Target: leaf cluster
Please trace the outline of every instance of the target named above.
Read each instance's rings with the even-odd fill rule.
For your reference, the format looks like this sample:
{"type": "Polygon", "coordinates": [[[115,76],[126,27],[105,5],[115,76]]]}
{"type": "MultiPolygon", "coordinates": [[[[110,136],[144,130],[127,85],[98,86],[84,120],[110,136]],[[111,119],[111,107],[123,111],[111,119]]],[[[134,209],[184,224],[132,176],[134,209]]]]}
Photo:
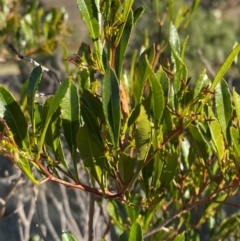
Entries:
{"type": "MultiPolygon", "coordinates": [[[[196,241],[198,237],[196,230],[210,218],[215,216],[221,204],[237,192],[239,184],[239,141],[240,97],[235,91],[231,94],[228,86],[223,77],[240,51],[240,44],[236,45],[212,81],[203,70],[193,90],[189,85],[190,79],[184,59],[187,37],[181,45],[177,29],[179,25],[188,23],[199,2],[194,1],[185,17],[169,24],[169,38],[163,43],[171,49],[169,64],[160,64],[159,42],[132,55],[130,71],[124,69],[125,56],[132,30],[143,12],[143,7],[133,9],[133,1],[104,1],[77,0],[78,7],[89,32],[92,41],[92,45],[82,43],[77,54],[67,59],[76,66],[76,70],[67,79],[63,79],[56,92],[43,103],[36,98],[37,90],[42,78],[42,67],[38,66],[32,72],[29,80],[23,89],[26,105],[21,107],[6,87],[0,85],[0,153],[8,157],[36,184],[46,181],[58,182],[69,187],[81,189],[102,197],[110,199],[108,211],[115,225],[119,240],[141,240],[150,236],[155,240],[184,240],[184,236],[196,241]],[[79,163],[86,169],[90,180],[87,184],[78,173],[79,163]],[[204,213],[193,221],[194,213],[200,205],[204,206],[204,213]],[[71,160],[66,160],[64,147],[65,143],[71,155],[71,160]],[[185,233],[179,234],[184,229],[185,233]]],[[[221,223],[223,227],[237,219],[230,218],[221,223]]],[[[171,8],[174,1],[168,1],[170,11],[169,16],[172,21],[171,8]]],[[[218,228],[214,226],[211,233],[218,233],[218,228]]],[[[222,232],[223,236],[229,234],[222,232]]]]}

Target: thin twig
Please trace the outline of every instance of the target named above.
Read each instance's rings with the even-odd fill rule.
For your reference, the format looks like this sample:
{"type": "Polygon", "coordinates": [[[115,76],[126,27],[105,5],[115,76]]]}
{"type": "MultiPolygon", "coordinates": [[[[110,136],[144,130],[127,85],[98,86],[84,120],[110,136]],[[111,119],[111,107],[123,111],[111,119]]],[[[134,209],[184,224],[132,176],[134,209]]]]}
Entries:
{"type": "MultiPolygon", "coordinates": [[[[43,217],[46,225],[54,241],[56,241],[60,240],[56,231],[49,217],[48,213],[49,213],[48,209],[48,205],[46,199],[45,193],[41,192],[40,194],[41,204],[42,202],[43,217]]],[[[40,222],[39,227],[41,230],[41,224],[40,222]]]]}
{"type": "Polygon", "coordinates": [[[33,59],[25,56],[19,53],[16,49],[12,44],[9,44],[8,46],[12,52],[14,52],[19,58],[28,62],[36,66],[41,66],[42,70],[47,72],[52,73],[60,85],[60,83],[61,83],[56,73],[48,68],[42,65],[33,59]]]}
{"type": "Polygon", "coordinates": [[[202,62],[205,66],[208,72],[211,76],[213,78],[215,77],[216,73],[215,71],[209,62],[204,55],[201,49],[197,49],[199,50],[197,52],[202,62]]]}
{"type": "Polygon", "coordinates": [[[94,213],[94,198],[93,194],[89,193],[89,214],[88,229],[88,241],[94,241],[93,227],[94,213]]]}
{"type": "Polygon", "coordinates": [[[33,193],[35,204],[36,211],[38,223],[38,227],[40,235],[44,241],[46,241],[46,239],[42,229],[42,227],[40,215],[37,202],[37,190],[35,186],[33,184],[33,193]]]}
{"type": "Polygon", "coordinates": [[[62,212],[63,208],[63,206],[61,200],[57,200],[59,199],[53,194],[54,193],[46,190],[46,194],[51,200],[54,206],[57,210],[59,214],[60,218],[61,229],[64,230],[68,229],[67,228],[66,222],[67,224],[67,222],[65,214],[62,212]]]}
{"type": "Polygon", "coordinates": [[[62,197],[62,201],[64,206],[64,209],[66,217],[69,222],[68,223],[68,227],[73,234],[79,238],[77,239],[83,238],[79,230],[79,228],[77,224],[75,219],[74,218],[72,213],[71,210],[69,203],[69,196],[68,196],[66,191],[66,187],[62,185],[59,185],[62,197]]]}

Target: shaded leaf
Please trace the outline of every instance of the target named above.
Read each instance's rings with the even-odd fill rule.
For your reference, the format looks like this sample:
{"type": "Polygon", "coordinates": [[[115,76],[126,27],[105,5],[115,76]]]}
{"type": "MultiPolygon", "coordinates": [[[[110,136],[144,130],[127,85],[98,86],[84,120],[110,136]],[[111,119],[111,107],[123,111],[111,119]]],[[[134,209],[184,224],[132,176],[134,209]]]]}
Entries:
{"type": "Polygon", "coordinates": [[[141,55],[136,65],[134,73],[135,73],[133,81],[132,90],[133,88],[132,92],[134,96],[135,101],[135,105],[139,104],[141,102],[143,94],[143,89],[145,85],[147,79],[149,75],[147,64],[147,59],[151,65],[154,58],[154,48],[148,48],[150,49],[146,49],[141,55]]]}
{"type": "Polygon", "coordinates": [[[162,117],[163,111],[165,107],[165,103],[163,90],[159,80],[157,78],[151,67],[150,63],[147,60],[149,75],[149,81],[151,86],[152,92],[152,103],[153,107],[154,125],[155,129],[158,130],[159,128],[160,122],[162,117]]]}
{"type": "Polygon", "coordinates": [[[117,58],[115,60],[115,68],[117,77],[120,79],[125,55],[126,49],[129,42],[130,37],[133,25],[133,14],[132,10],[131,10],[127,19],[126,18],[126,23],[122,33],[122,36],[118,45],[117,46],[116,54],[117,58]]]}
{"type": "Polygon", "coordinates": [[[118,164],[118,168],[122,179],[124,183],[126,183],[132,178],[134,173],[135,159],[130,157],[129,155],[122,153],[120,156],[118,164]]]}
{"type": "Polygon", "coordinates": [[[86,125],[85,125],[79,129],[77,135],[77,143],[80,154],[85,166],[88,170],[91,176],[95,179],[102,189],[103,191],[104,189],[104,184],[103,177],[105,164],[105,158],[104,147],[97,141],[96,140],[93,135],[91,135],[86,125]]]}
{"type": "Polygon", "coordinates": [[[64,80],[59,87],[56,92],[52,99],[51,103],[45,115],[43,115],[43,128],[40,139],[39,148],[38,153],[36,158],[39,159],[40,154],[45,138],[47,129],[52,116],[54,113],[58,108],[68,89],[70,84],[70,80],[64,80]]]}
{"type": "Polygon", "coordinates": [[[0,118],[4,119],[6,122],[12,133],[14,137],[14,139],[19,148],[23,149],[27,149],[29,146],[28,127],[27,122],[23,113],[20,107],[12,95],[7,89],[6,87],[0,85],[0,118]]]}
{"type": "Polygon", "coordinates": [[[73,82],[70,82],[69,88],[68,89],[65,95],[60,104],[61,108],[61,115],[63,128],[64,132],[64,136],[66,140],[72,156],[75,167],[77,159],[76,155],[76,150],[77,146],[76,141],[77,132],[79,128],[80,124],[80,106],[79,102],[80,102],[77,88],[73,82]]]}
{"type": "Polygon", "coordinates": [[[42,68],[43,67],[39,66],[35,68],[34,68],[31,74],[28,87],[27,94],[27,101],[29,114],[32,122],[32,126],[34,132],[35,130],[35,114],[34,116],[35,108],[35,98],[36,92],[42,77],[42,68]]]}
{"type": "Polygon", "coordinates": [[[120,97],[119,84],[117,78],[115,74],[111,68],[108,68],[104,77],[103,82],[103,90],[102,97],[103,109],[106,121],[108,125],[111,139],[115,147],[119,146],[118,145],[120,132],[120,119],[121,115],[120,102],[120,97]]]}

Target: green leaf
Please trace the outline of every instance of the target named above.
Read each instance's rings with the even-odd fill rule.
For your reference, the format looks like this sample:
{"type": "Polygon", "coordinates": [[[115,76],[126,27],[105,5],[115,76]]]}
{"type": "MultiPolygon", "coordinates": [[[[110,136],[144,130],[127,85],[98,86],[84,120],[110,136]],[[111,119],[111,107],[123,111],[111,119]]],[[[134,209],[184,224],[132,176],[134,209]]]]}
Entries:
{"type": "Polygon", "coordinates": [[[228,141],[227,134],[227,130],[229,123],[232,118],[233,110],[232,104],[230,91],[228,85],[225,80],[222,79],[222,81],[220,81],[216,87],[215,91],[215,104],[217,116],[220,124],[226,141],[228,141]]]}
{"type": "Polygon", "coordinates": [[[43,119],[43,128],[40,139],[39,148],[36,158],[37,159],[39,159],[42,148],[45,138],[47,129],[51,120],[51,118],[54,113],[58,108],[68,89],[70,84],[70,80],[64,80],[59,87],[54,95],[48,110],[43,119]]]}
{"type": "Polygon", "coordinates": [[[225,74],[227,70],[228,70],[235,58],[239,53],[240,49],[240,44],[238,44],[232,51],[219,70],[216,75],[211,86],[210,91],[214,91],[214,90],[217,85],[221,80],[225,74]]]}
{"type": "Polygon", "coordinates": [[[143,106],[141,106],[141,109],[140,114],[137,119],[135,125],[135,131],[134,135],[135,139],[137,154],[137,160],[142,163],[144,162],[148,154],[149,148],[150,148],[151,132],[151,125],[145,110],[143,106]]]}
{"type": "Polygon", "coordinates": [[[175,176],[178,165],[178,154],[177,152],[173,152],[173,153],[167,155],[165,159],[163,160],[165,163],[165,165],[161,174],[160,178],[161,184],[165,187],[171,182],[174,177],[175,176]]]}
{"type": "Polygon", "coordinates": [[[168,7],[169,11],[168,9],[169,13],[169,15],[168,13],[171,22],[172,20],[173,22],[174,11],[174,7],[173,0],[168,0],[168,7]]]}
{"type": "Polygon", "coordinates": [[[163,70],[162,66],[161,65],[157,73],[155,74],[157,78],[160,83],[161,86],[164,93],[164,97],[167,98],[168,98],[169,88],[169,83],[170,83],[169,79],[167,75],[163,70]]]}
{"type": "Polygon", "coordinates": [[[81,100],[81,112],[84,122],[92,136],[98,141],[101,146],[103,143],[103,142],[100,130],[100,123],[98,123],[97,118],[94,113],[93,111],[92,113],[91,106],[90,107],[89,103],[85,102],[86,98],[85,100],[81,100]]]}
{"type": "Polygon", "coordinates": [[[142,7],[140,7],[134,10],[134,23],[135,25],[143,13],[145,9],[142,7]]]}
{"type": "Polygon", "coordinates": [[[61,110],[62,125],[63,127],[64,132],[64,136],[67,142],[73,161],[75,172],[75,176],[78,176],[77,165],[77,144],[76,142],[77,132],[79,128],[80,124],[80,108],[78,92],[77,88],[73,82],[70,82],[69,88],[68,89],[65,95],[60,104],[61,110]]]}
{"type": "Polygon", "coordinates": [[[196,82],[196,84],[194,90],[194,98],[195,98],[202,92],[203,88],[207,88],[205,87],[210,86],[211,82],[209,78],[208,80],[208,76],[206,74],[206,70],[204,70],[200,75],[196,82]]]}
{"type": "Polygon", "coordinates": [[[233,101],[235,106],[236,114],[238,122],[238,126],[240,129],[240,95],[238,95],[238,94],[234,89],[233,92],[233,101]]]}
{"type": "Polygon", "coordinates": [[[67,232],[63,232],[62,235],[61,240],[64,241],[77,241],[77,240],[71,233],[67,232]]]}
{"type": "Polygon", "coordinates": [[[35,122],[35,113],[34,115],[35,109],[35,98],[36,92],[42,77],[42,68],[43,67],[39,66],[35,68],[34,68],[31,74],[28,87],[27,94],[27,101],[29,114],[32,122],[32,125],[33,133],[35,133],[35,127],[36,129],[35,122]]]}
{"type": "Polygon", "coordinates": [[[139,103],[131,112],[129,116],[128,123],[128,127],[129,127],[134,124],[140,113],[141,107],[141,106],[139,103]]]}
{"type": "Polygon", "coordinates": [[[119,146],[118,145],[120,132],[120,119],[121,115],[120,104],[120,97],[119,84],[116,76],[114,72],[110,67],[106,71],[103,81],[103,90],[102,97],[103,109],[106,121],[108,125],[111,139],[115,147],[119,146]]]}
{"type": "MultiPolygon", "coordinates": [[[[171,21],[170,28],[170,37],[169,42],[170,40],[171,47],[174,51],[177,57],[180,58],[180,41],[179,36],[177,30],[171,21]]],[[[172,60],[175,64],[175,58],[176,57],[172,56],[172,60]]]]}
{"type": "Polygon", "coordinates": [[[100,30],[100,22],[98,18],[98,14],[99,12],[97,7],[95,1],[91,0],[77,0],[77,4],[81,14],[81,16],[86,25],[89,32],[90,37],[95,41],[98,39],[100,30]]]}
{"type": "Polygon", "coordinates": [[[214,145],[216,149],[215,150],[215,151],[217,155],[219,160],[222,160],[224,156],[225,149],[224,140],[221,127],[218,121],[215,117],[210,106],[208,106],[208,117],[206,117],[211,119],[211,121],[208,121],[208,125],[210,130],[211,136],[211,141],[214,145]]]}
{"type": "Polygon", "coordinates": [[[180,57],[180,53],[176,52],[175,46],[174,48],[170,42],[172,57],[174,60],[175,72],[176,70],[174,77],[173,85],[174,91],[174,95],[179,92],[181,85],[181,81],[187,81],[188,71],[186,66],[180,57]]]}
{"type": "Polygon", "coordinates": [[[230,130],[231,140],[232,140],[235,152],[237,155],[239,159],[240,157],[240,141],[239,130],[235,129],[237,128],[231,127],[230,126],[230,130]]]}
{"type": "Polygon", "coordinates": [[[19,148],[24,149],[28,149],[29,147],[28,127],[27,122],[23,113],[20,107],[12,95],[7,89],[6,87],[0,85],[0,118],[4,119],[6,122],[12,133],[14,137],[14,139],[19,148]]]}
{"type": "Polygon", "coordinates": [[[157,77],[153,71],[151,66],[147,59],[147,63],[149,75],[149,81],[151,86],[152,92],[152,103],[153,107],[154,125],[155,129],[158,130],[159,128],[160,122],[162,117],[163,111],[165,107],[164,94],[160,82],[157,78],[157,77]]]}
{"type": "Polygon", "coordinates": [[[132,10],[131,10],[127,19],[126,22],[119,44],[117,47],[116,54],[116,56],[118,56],[115,60],[115,68],[117,77],[120,79],[125,55],[126,49],[129,42],[130,37],[133,25],[133,14],[132,10]]]}
{"type": "Polygon", "coordinates": [[[137,222],[136,222],[132,224],[129,235],[128,241],[142,241],[143,239],[142,230],[141,225],[137,222]]]}
{"type": "Polygon", "coordinates": [[[104,150],[104,146],[99,143],[90,132],[88,129],[86,125],[85,125],[79,129],[77,135],[77,143],[80,154],[85,166],[88,170],[91,176],[95,179],[102,189],[104,192],[104,181],[103,179],[104,169],[106,162],[104,150]]]}
{"type": "Polygon", "coordinates": [[[20,155],[18,160],[15,160],[15,163],[21,170],[34,184],[39,185],[40,182],[37,180],[35,178],[32,171],[31,167],[29,163],[29,160],[22,155],[21,157],[20,155]]]}
{"type": "Polygon", "coordinates": [[[89,34],[94,44],[94,48],[98,64],[100,69],[103,70],[102,58],[102,54],[103,50],[102,45],[99,39],[100,31],[100,22],[98,18],[99,14],[99,11],[95,1],[91,0],[77,0],[77,4],[81,14],[82,18],[86,25],[89,32],[89,34]]]}
{"type": "Polygon", "coordinates": [[[185,232],[184,232],[180,234],[176,237],[175,238],[173,241],[185,241],[185,232]]]}
{"type": "Polygon", "coordinates": [[[182,43],[181,56],[180,54],[181,59],[184,59],[185,51],[189,37],[189,34],[184,40],[183,45],[182,43]]]}
{"type": "Polygon", "coordinates": [[[132,92],[134,96],[135,101],[135,105],[139,104],[140,103],[142,99],[142,95],[143,89],[145,85],[147,79],[149,75],[148,69],[147,58],[149,62],[151,65],[154,58],[154,55],[155,51],[153,47],[152,48],[146,49],[141,55],[135,68],[135,75],[133,81],[132,88],[132,92]],[[145,57],[147,56],[148,58],[145,57]]]}
{"type": "Polygon", "coordinates": [[[126,183],[132,178],[134,173],[135,159],[126,154],[122,153],[120,156],[118,164],[118,168],[122,179],[124,183],[126,183]]]}
{"type": "Polygon", "coordinates": [[[122,230],[125,230],[125,226],[123,224],[121,217],[118,212],[120,211],[118,206],[113,202],[109,202],[107,208],[108,213],[111,218],[112,218],[114,222],[117,226],[119,228],[122,230]]]}
{"type": "MultiPolygon", "coordinates": [[[[56,156],[56,150],[57,150],[60,143],[61,127],[61,117],[60,119],[61,111],[59,106],[58,108],[54,113],[52,116],[47,129],[45,139],[46,144],[52,149],[52,151],[55,155],[56,156]]],[[[50,98],[45,102],[44,111],[44,112],[49,108],[49,104],[51,104],[52,98],[50,98]]],[[[60,157],[55,157],[58,159],[60,157]]]]}
{"type": "Polygon", "coordinates": [[[191,145],[195,150],[195,151],[198,155],[198,156],[203,158],[204,160],[207,159],[208,155],[207,149],[205,144],[208,144],[204,139],[200,130],[199,131],[199,126],[196,126],[192,124],[191,123],[188,127],[190,131],[192,138],[189,138],[189,141],[191,145]]]}
{"type": "MultiPolygon", "coordinates": [[[[124,7],[122,20],[123,22],[122,27],[121,25],[120,30],[115,41],[114,40],[114,45],[117,46],[118,46],[119,43],[122,38],[122,35],[129,17],[129,13],[131,12],[131,15],[132,15],[132,11],[131,11],[132,5],[134,1],[135,0],[127,0],[129,1],[124,1],[124,7]]],[[[132,16],[130,18],[131,20],[132,18],[132,16]]],[[[132,20],[131,21],[132,23],[132,20]]]]}

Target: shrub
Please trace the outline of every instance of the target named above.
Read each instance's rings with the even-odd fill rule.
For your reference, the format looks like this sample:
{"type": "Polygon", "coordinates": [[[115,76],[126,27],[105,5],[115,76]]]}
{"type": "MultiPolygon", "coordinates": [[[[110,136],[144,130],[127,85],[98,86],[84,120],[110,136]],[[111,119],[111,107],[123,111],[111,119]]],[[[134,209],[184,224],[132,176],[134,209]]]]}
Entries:
{"type": "MultiPolygon", "coordinates": [[[[76,66],[77,70],[66,79],[61,79],[57,91],[42,104],[36,96],[38,87],[45,67],[40,65],[32,71],[29,81],[23,90],[27,105],[24,111],[5,86],[0,86],[0,104],[1,136],[0,153],[9,158],[33,183],[38,184],[48,181],[56,182],[69,187],[82,190],[109,200],[108,211],[120,240],[141,240],[148,237],[152,240],[197,240],[199,228],[210,220],[212,240],[223,239],[231,234],[236,238],[240,236],[235,231],[238,218],[237,213],[223,220],[219,215],[221,204],[238,191],[239,181],[239,124],[240,112],[239,105],[240,97],[235,91],[231,94],[227,84],[223,77],[226,72],[239,53],[240,45],[236,45],[217,73],[211,81],[203,70],[193,88],[189,86],[190,79],[184,57],[187,38],[181,45],[177,27],[190,21],[199,1],[194,1],[178,24],[169,23],[169,39],[164,41],[164,47],[170,49],[171,55],[169,62],[161,63],[160,42],[138,52],[132,56],[130,70],[124,68],[125,55],[132,31],[144,9],[140,7],[136,9],[132,9],[133,1],[105,1],[77,0],[78,5],[82,18],[87,26],[92,43],[88,44],[82,43],[77,54],[73,57],[69,57],[68,61],[76,66]],[[88,184],[80,177],[78,167],[80,162],[91,180],[88,184]],[[71,160],[66,160],[64,146],[65,144],[71,155],[71,160]],[[201,205],[203,211],[200,217],[194,215],[201,205]]],[[[173,21],[173,1],[169,1],[169,17],[173,21]]],[[[11,44],[11,49],[24,60],[30,60],[19,54],[11,44]]],[[[64,233],[63,238],[71,235],[64,233]]],[[[157,4],[158,0],[151,3],[157,4]]]]}

